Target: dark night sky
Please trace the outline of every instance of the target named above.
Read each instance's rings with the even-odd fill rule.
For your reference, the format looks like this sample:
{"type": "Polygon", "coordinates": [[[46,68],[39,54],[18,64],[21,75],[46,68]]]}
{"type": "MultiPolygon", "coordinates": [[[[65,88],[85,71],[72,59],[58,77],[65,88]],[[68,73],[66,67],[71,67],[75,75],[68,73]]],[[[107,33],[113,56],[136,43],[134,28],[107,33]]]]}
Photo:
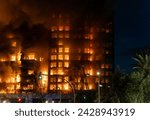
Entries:
{"type": "Polygon", "coordinates": [[[150,8],[150,1],[148,0],[120,0],[118,3],[118,4],[115,11],[115,45],[116,43],[115,50],[116,56],[115,61],[116,59],[115,64],[120,66],[121,70],[127,72],[131,70],[132,70],[132,66],[133,62],[132,57],[136,55],[134,54],[140,50],[138,49],[146,48],[150,48],[150,8]]]}

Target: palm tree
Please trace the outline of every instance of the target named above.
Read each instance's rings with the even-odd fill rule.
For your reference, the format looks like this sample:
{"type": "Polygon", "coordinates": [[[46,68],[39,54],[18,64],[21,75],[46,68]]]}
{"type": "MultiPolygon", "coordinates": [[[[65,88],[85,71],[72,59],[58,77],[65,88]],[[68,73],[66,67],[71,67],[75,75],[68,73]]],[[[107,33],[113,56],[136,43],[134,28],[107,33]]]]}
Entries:
{"type": "Polygon", "coordinates": [[[137,54],[136,57],[132,58],[136,61],[135,67],[132,68],[144,74],[143,78],[146,78],[149,74],[150,76],[150,55],[149,51],[141,54],[137,54]]]}
{"type": "Polygon", "coordinates": [[[149,94],[150,90],[148,86],[149,86],[150,82],[149,79],[150,81],[150,56],[149,51],[146,51],[143,53],[135,55],[137,56],[133,58],[136,62],[135,67],[132,68],[135,70],[133,75],[134,75],[134,79],[135,77],[136,79],[138,83],[138,85],[137,83],[139,89],[138,89],[139,91],[136,96],[135,98],[136,98],[135,102],[136,101],[140,100],[140,102],[148,102],[149,100],[150,99],[146,96],[149,94]],[[138,79],[137,77],[138,75],[138,79]],[[142,100],[141,98],[142,96],[142,100]]]}

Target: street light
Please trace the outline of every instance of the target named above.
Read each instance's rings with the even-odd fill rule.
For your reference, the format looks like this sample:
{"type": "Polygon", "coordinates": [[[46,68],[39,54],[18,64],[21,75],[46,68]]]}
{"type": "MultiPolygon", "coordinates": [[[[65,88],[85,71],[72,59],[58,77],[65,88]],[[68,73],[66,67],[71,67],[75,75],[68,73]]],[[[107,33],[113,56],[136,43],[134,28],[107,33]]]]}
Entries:
{"type": "Polygon", "coordinates": [[[100,87],[102,87],[102,85],[100,83],[100,72],[98,70],[97,75],[99,79],[98,80],[97,90],[98,88],[98,103],[100,103],[100,87]]]}

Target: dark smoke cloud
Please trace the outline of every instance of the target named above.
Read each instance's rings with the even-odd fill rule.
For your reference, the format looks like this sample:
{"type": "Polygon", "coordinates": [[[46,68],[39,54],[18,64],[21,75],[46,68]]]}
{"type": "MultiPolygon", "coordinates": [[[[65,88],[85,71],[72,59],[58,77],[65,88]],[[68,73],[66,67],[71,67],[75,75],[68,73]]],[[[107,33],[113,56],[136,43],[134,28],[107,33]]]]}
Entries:
{"type": "MultiPolygon", "coordinates": [[[[0,0],[0,24],[6,25],[7,24],[10,22],[13,22],[14,24],[18,23],[18,24],[25,20],[28,21],[32,20],[32,18],[34,23],[36,16],[39,11],[37,8],[37,6],[36,2],[33,2],[34,4],[33,3],[32,5],[32,0],[29,1],[31,2],[24,2],[24,0],[0,0]]],[[[40,19],[36,19],[37,21],[40,19]]]]}
{"type": "MultiPolygon", "coordinates": [[[[0,0],[0,24],[4,24],[5,25],[9,23],[11,21],[15,23],[13,24],[20,24],[21,22],[25,20],[31,22],[35,24],[37,23],[48,24],[50,15],[53,11],[58,12],[72,11],[75,12],[85,14],[83,13],[87,14],[90,12],[97,13],[101,13],[100,11],[104,10],[103,11],[103,12],[110,13],[112,10],[112,1],[114,0],[0,0]]],[[[106,14],[105,16],[107,16],[106,14]]]]}

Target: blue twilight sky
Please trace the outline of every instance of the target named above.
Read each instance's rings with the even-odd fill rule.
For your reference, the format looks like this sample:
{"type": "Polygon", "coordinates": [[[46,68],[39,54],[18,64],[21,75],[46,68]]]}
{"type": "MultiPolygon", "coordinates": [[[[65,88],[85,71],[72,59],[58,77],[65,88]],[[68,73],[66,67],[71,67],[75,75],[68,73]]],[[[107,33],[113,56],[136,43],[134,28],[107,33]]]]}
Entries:
{"type": "Polygon", "coordinates": [[[116,52],[115,59],[115,64],[120,66],[121,70],[127,72],[133,69],[131,65],[133,64],[132,56],[133,57],[137,51],[137,49],[144,48],[150,48],[150,1],[148,0],[117,0],[119,1],[117,6],[115,10],[115,54],[116,52]]]}

